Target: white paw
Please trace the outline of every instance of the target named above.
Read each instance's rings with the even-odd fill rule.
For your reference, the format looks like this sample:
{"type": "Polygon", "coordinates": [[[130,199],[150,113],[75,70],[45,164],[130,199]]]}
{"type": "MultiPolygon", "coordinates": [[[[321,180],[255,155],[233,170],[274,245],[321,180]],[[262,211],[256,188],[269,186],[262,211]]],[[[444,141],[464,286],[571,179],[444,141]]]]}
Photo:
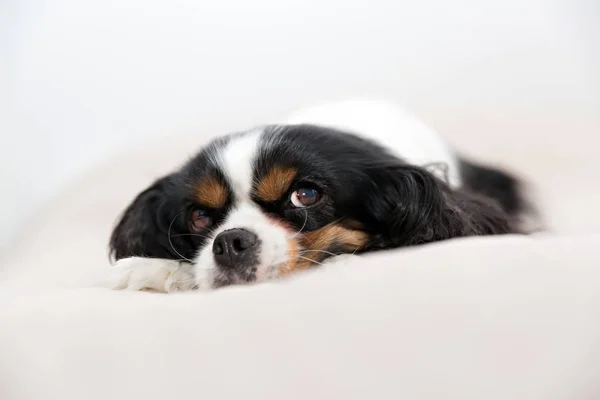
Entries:
{"type": "Polygon", "coordinates": [[[194,285],[194,278],[191,265],[172,260],[159,259],[153,258],[132,257],[118,260],[113,268],[113,275],[110,282],[110,287],[115,290],[129,290],[134,291],[149,290],[167,293],[178,291],[184,291],[191,290],[194,285]]]}

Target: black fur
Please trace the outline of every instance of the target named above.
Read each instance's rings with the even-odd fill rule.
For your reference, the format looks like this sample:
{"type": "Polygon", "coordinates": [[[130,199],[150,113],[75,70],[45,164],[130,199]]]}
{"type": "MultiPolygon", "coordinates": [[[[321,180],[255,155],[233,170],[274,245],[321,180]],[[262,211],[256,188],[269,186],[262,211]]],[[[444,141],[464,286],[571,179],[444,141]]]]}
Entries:
{"type": "Polygon", "coordinates": [[[473,192],[479,193],[497,201],[500,207],[509,214],[515,215],[526,210],[527,206],[522,196],[522,183],[514,177],[503,171],[489,167],[476,164],[472,162],[462,159],[460,165],[461,175],[465,186],[473,192]]]}
{"type": "MultiPolygon", "coordinates": [[[[214,141],[184,165],[181,169],[158,180],[136,197],[123,213],[113,231],[109,242],[111,257],[117,260],[129,257],[140,257],[191,260],[198,249],[206,243],[206,235],[193,234],[189,228],[189,217],[195,206],[194,195],[194,186],[203,176],[212,175],[224,179],[209,156],[224,146],[232,136],[214,141]]],[[[228,211],[229,204],[221,210],[207,210],[217,225],[228,211]]]]}
{"type": "Polygon", "coordinates": [[[453,190],[427,170],[419,167],[405,165],[401,166],[382,168],[371,174],[375,186],[365,201],[367,213],[370,219],[365,225],[377,228],[372,235],[371,249],[382,249],[421,244],[459,237],[503,234],[516,232],[517,228],[512,225],[511,218],[495,202],[484,196],[465,190],[453,190]]]}
{"type": "MultiPolygon", "coordinates": [[[[265,128],[261,141],[262,145],[253,168],[256,182],[275,165],[293,167],[298,171],[295,181],[288,193],[278,201],[264,202],[254,199],[264,212],[307,232],[316,230],[330,223],[359,227],[368,234],[370,240],[361,252],[421,244],[459,237],[513,233],[519,231],[514,218],[522,209],[519,184],[516,179],[502,172],[463,161],[461,171],[465,182],[464,189],[453,189],[424,168],[407,164],[376,144],[353,135],[326,128],[307,125],[292,126],[272,126],[265,128]],[[318,189],[322,194],[322,200],[317,204],[305,209],[290,208],[289,194],[296,189],[308,186],[318,189]]],[[[110,245],[116,259],[133,256],[141,256],[174,259],[191,258],[205,244],[206,238],[192,235],[187,224],[189,213],[194,207],[194,185],[204,176],[211,174],[228,183],[211,156],[233,137],[229,136],[208,146],[178,171],[158,181],[139,195],[127,209],[112,234],[110,245]]],[[[209,210],[215,222],[205,235],[218,226],[236,200],[232,193],[229,205],[219,210],[209,210]]]]}
{"type": "Polygon", "coordinates": [[[173,223],[177,228],[170,234],[182,234],[181,226],[186,217],[184,203],[175,194],[177,190],[178,174],[172,174],[158,180],[152,185],[137,196],[133,202],[124,212],[120,220],[113,231],[110,241],[111,254],[116,259],[138,256],[143,257],[173,259],[181,259],[181,252],[188,254],[193,250],[193,244],[189,239],[181,237],[171,238],[177,245],[177,251],[170,245],[168,231],[174,219],[178,223],[173,223]]]}

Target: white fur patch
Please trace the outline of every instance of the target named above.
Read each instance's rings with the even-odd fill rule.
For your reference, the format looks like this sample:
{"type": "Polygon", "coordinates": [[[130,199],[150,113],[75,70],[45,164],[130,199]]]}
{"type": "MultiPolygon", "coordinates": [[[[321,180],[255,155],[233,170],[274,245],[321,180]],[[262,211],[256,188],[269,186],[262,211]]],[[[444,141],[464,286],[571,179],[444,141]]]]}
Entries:
{"type": "Polygon", "coordinates": [[[131,257],[118,260],[113,268],[110,284],[111,288],[117,290],[129,290],[134,291],[149,290],[166,293],[191,290],[194,285],[193,273],[190,265],[179,261],[151,258],[131,257]]]}
{"type": "Polygon", "coordinates": [[[387,102],[370,100],[349,100],[347,101],[327,103],[302,110],[291,115],[284,123],[291,124],[311,124],[329,127],[353,133],[364,138],[369,139],[389,150],[398,157],[413,165],[424,166],[436,164],[447,165],[447,170],[438,168],[430,171],[442,179],[447,178],[447,182],[453,187],[461,186],[461,179],[458,160],[453,150],[437,132],[409,114],[399,106],[387,102]]]}
{"type": "Polygon", "coordinates": [[[222,171],[227,178],[238,201],[249,201],[249,195],[253,185],[253,167],[258,151],[262,134],[262,129],[256,129],[231,139],[224,148],[219,158],[219,165],[222,171]]]}

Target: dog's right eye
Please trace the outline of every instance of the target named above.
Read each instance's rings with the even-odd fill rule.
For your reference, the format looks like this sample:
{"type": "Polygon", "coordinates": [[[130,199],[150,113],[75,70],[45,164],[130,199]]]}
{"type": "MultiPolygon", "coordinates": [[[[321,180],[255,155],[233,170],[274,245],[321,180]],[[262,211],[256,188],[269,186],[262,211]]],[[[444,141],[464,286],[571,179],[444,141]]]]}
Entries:
{"type": "Polygon", "coordinates": [[[201,231],[209,227],[213,220],[208,216],[204,210],[200,209],[194,209],[191,214],[189,222],[190,230],[197,232],[201,231]]]}
{"type": "Polygon", "coordinates": [[[293,192],[291,196],[290,200],[294,207],[301,208],[308,207],[317,203],[320,199],[321,195],[316,189],[308,188],[300,188],[293,192]]]}

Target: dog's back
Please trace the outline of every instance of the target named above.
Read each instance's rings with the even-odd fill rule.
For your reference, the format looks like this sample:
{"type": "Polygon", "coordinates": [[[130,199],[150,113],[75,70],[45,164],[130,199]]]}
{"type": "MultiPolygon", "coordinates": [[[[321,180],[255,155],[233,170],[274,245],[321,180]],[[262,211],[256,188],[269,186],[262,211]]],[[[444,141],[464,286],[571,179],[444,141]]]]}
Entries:
{"type": "Polygon", "coordinates": [[[463,188],[487,197],[493,200],[509,215],[519,218],[529,209],[523,193],[523,186],[519,179],[509,173],[494,167],[477,164],[459,155],[436,131],[420,121],[395,104],[382,101],[357,99],[322,104],[304,109],[292,114],[284,123],[291,124],[310,124],[335,128],[369,139],[390,150],[396,156],[413,165],[424,166],[454,189],[463,188]]]}

